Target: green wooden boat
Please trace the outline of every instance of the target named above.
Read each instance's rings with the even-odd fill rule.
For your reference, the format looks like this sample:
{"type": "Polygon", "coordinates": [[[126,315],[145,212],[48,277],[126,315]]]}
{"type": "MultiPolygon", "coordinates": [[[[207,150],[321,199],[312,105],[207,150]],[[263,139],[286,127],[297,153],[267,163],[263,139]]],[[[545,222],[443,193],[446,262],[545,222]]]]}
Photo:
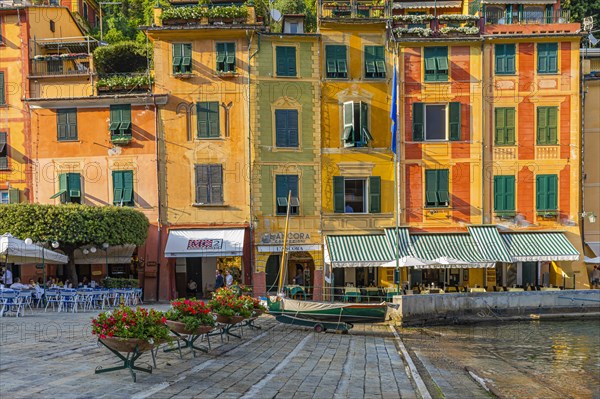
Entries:
{"type": "Polygon", "coordinates": [[[385,320],[388,305],[384,302],[376,304],[349,303],[309,301],[301,301],[284,298],[276,301],[268,300],[269,313],[276,315],[288,315],[311,320],[331,322],[358,323],[374,323],[386,321],[385,320]]]}

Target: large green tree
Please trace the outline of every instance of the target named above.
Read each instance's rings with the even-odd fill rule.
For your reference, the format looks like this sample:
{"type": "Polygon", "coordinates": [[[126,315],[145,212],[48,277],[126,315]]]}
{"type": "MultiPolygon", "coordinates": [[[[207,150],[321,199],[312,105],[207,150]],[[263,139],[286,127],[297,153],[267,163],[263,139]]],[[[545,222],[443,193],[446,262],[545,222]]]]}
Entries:
{"type": "Polygon", "coordinates": [[[74,261],[74,251],[83,246],[93,245],[100,248],[104,242],[112,246],[128,244],[141,245],[146,241],[149,224],[146,215],[132,208],[107,206],[101,207],[74,204],[62,205],[14,204],[0,206],[0,234],[7,232],[20,239],[30,238],[35,242],[47,245],[55,241],[59,243],[59,249],[69,256],[69,262],[66,268],[68,277],[75,285],[79,282],[74,261]]]}
{"type": "Polygon", "coordinates": [[[599,25],[600,13],[600,0],[565,0],[562,4],[562,8],[570,11],[570,16],[572,21],[578,22],[582,22],[584,17],[592,16],[594,18],[595,24],[594,23],[596,30],[599,25]]]}

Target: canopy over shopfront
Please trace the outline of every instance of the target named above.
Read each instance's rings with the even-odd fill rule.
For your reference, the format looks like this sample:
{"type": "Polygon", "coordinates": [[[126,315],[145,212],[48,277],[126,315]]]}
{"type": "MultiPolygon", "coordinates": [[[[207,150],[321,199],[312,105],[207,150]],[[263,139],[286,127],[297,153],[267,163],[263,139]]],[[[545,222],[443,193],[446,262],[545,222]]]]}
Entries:
{"type": "Polygon", "coordinates": [[[7,233],[0,237],[0,261],[7,263],[25,264],[32,263],[61,264],[65,264],[69,261],[67,256],[34,244],[28,244],[21,240],[14,237],[11,234],[7,233]]]}
{"type": "Polygon", "coordinates": [[[495,266],[495,260],[484,257],[470,234],[441,233],[439,234],[410,234],[410,240],[411,248],[417,258],[422,259],[426,261],[426,265],[416,268],[490,268],[495,266]]]}
{"type": "Polygon", "coordinates": [[[595,264],[600,263],[600,242],[586,242],[586,245],[591,249],[594,254],[594,257],[589,257],[585,256],[585,263],[591,264],[595,264]]]}
{"type": "Polygon", "coordinates": [[[165,257],[224,257],[243,256],[244,234],[244,229],[183,229],[169,231],[165,252],[165,257]]]}
{"type": "Polygon", "coordinates": [[[394,259],[392,249],[385,235],[337,235],[326,237],[326,252],[325,257],[326,263],[330,263],[334,268],[363,267],[375,267],[382,266],[394,259]]]}
{"type": "Polygon", "coordinates": [[[468,230],[482,256],[486,259],[507,263],[511,263],[513,260],[496,226],[492,225],[480,226],[469,226],[468,230]]]}
{"type": "Polygon", "coordinates": [[[569,242],[562,232],[516,232],[514,233],[503,233],[501,236],[514,262],[549,261],[575,261],[579,259],[580,255],[576,248],[569,242]]]}

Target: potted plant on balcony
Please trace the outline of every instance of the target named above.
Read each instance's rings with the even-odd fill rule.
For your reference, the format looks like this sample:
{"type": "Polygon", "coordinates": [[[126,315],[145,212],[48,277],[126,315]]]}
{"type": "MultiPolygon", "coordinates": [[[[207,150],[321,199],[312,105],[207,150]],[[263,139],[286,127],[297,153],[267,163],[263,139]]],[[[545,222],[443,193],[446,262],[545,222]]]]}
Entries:
{"type": "Polygon", "coordinates": [[[165,314],[166,320],[166,325],[173,331],[179,334],[192,335],[197,335],[206,334],[212,330],[215,324],[214,318],[210,311],[210,309],[203,301],[196,299],[186,299],[180,298],[171,302],[171,308],[165,314]]]}
{"type": "Polygon", "coordinates": [[[209,301],[208,305],[213,313],[217,315],[216,321],[225,324],[236,324],[242,321],[243,319],[251,316],[252,312],[246,300],[240,298],[235,291],[229,288],[224,287],[218,289],[213,295],[212,299],[209,301]]]}
{"type": "Polygon", "coordinates": [[[248,8],[245,6],[237,6],[234,5],[230,6],[219,6],[208,9],[208,18],[210,23],[226,23],[230,24],[235,23],[242,23],[246,21],[248,16],[248,8]]]}

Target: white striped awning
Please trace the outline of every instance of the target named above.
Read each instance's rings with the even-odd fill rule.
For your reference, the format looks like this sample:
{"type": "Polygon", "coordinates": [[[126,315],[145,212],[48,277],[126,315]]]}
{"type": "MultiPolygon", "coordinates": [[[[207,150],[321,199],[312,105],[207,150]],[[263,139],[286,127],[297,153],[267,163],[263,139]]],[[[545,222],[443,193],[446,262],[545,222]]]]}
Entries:
{"type": "Polygon", "coordinates": [[[392,250],[385,235],[335,235],[326,237],[326,241],[329,260],[333,267],[337,268],[344,267],[375,267],[380,266],[394,259],[392,250]]]}
{"type": "Polygon", "coordinates": [[[446,268],[450,267],[461,268],[490,268],[495,266],[495,262],[484,258],[480,252],[478,246],[469,234],[455,233],[441,233],[437,234],[430,234],[410,235],[410,239],[412,248],[416,257],[430,262],[442,259],[456,260],[455,265],[451,262],[439,263],[435,263],[428,265],[422,268],[446,268]]]}
{"type": "Polygon", "coordinates": [[[496,226],[469,226],[468,228],[469,232],[476,244],[482,256],[486,259],[499,262],[512,263],[512,258],[505,243],[502,239],[496,226]]]}
{"type": "Polygon", "coordinates": [[[410,239],[409,230],[407,227],[403,227],[398,229],[398,237],[396,234],[396,228],[390,228],[385,230],[385,233],[389,243],[393,254],[393,248],[398,245],[398,258],[415,257],[410,245],[410,239]]]}
{"type": "Polygon", "coordinates": [[[529,5],[538,5],[555,4],[557,0],[484,0],[482,4],[487,4],[491,5],[495,4],[500,5],[510,4],[529,5]]]}
{"type": "Polygon", "coordinates": [[[572,244],[567,239],[562,232],[518,232],[514,233],[504,233],[500,235],[506,244],[510,254],[514,261],[574,261],[580,259],[580,254],[572,244]]]}
{"type": "Polygon", "coordinates": [[[394,9],[406,9],[429,8],[457,8],[462,7],[462,1],[437,1],[439,2],[431,1],[422,1],[420,2],[417,1],[413,2],[396,2],[392,5],[394,9]]]}

